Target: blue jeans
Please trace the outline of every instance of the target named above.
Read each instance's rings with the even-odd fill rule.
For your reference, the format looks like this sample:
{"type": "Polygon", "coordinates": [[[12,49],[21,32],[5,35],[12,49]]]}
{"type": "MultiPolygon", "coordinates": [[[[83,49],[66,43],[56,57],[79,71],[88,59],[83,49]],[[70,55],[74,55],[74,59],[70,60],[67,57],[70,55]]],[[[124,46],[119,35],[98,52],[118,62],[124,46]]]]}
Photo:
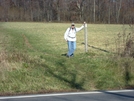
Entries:
{"type": "Polygon", "coordinates": [[[74,52],[76,48],[76,41],[70,41],[66,42],[68,43],[68,51],[67,55],[69,56],[73,54],[74,54],[74,52]]]}

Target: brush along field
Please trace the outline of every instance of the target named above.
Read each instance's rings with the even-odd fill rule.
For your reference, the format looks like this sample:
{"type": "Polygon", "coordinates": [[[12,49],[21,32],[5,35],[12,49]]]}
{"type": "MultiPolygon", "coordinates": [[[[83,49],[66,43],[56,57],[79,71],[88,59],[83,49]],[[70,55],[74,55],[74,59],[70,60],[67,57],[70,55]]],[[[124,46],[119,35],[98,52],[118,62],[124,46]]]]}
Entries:
{"type": "MultiPolygon", "coordinates": [[[[70,27],[70,23],[47,23],[13,22],[1,23],[0,24],[0,69],[0,95],[12,94],[43,93],[56,92],[92,90],[101,89],[105,90],[110,89],[121,89],[127,86],[134,86],[134,80],[131,78],[134,78],[134,68],[127,69],[127,72],[130,72],[130,78],[126,80],[126,69],[123,68],[122,60],[115,58],[115,52],[119,51],[117,46],[122,47],[124,43],[118,39],[120,34],[125,33],[129,33],[132,29],[127,25],[120,25],[92,24],[88,24],[88,51],[86,54],[84,51],[84,29],[77,33],[77,48],[75,52],[75,56],[71,59],[61,55],[67,53],[67,44],[63,37],[65,32],[68,27],[70,27]],[[119,41],[120,45],[118,43],[119,41]]],[[[80,27],[82,24],[76,23],[76,27],[80,27]]],[[[134,65],[131,58],[130,64],[134,65]]]]}

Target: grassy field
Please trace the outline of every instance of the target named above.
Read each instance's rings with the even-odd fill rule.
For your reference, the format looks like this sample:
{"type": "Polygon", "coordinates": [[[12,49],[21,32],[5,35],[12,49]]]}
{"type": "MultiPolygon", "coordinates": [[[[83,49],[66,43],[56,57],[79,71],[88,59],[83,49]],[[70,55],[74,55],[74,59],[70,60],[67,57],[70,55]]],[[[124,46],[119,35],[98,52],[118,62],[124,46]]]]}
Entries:
{"type": "MultiPolygon", "coordinates": [[[[41,93],[58,92],[79,91],[98,90],[103,89],[101,90],[116,89],[122,89],[128,87],[134,87],[134,67],[133,58],[121,58],[116,55],[119,47],[123,47],[123,41],[119,41],[119,34],[126,33],[130,33],[132,29],[127,25],[120,25],[92,24],[88,24],[88,45],[89,45],[87,54],[84,51],[84,31],[82,30],[77,33],[77,48],[75,52],[75,56],[73,58],[69,58],[60,55],[67,52],[67,45],[63,37],[66,30],[70,25],[70,23],[64,24],[66,23],[45,23],[13,22],[9,22],[5,23],[1,22],[0,25],[0,86],[0,95],[13,94],[41,93]],[[127,64],[129,64],[128,68],[124,67],[127,64]],[[120,45],[117,43],[120,42],[120,45]]],[[[83,24],[76,24],[77,27],[79,27],[83,24]]]]}

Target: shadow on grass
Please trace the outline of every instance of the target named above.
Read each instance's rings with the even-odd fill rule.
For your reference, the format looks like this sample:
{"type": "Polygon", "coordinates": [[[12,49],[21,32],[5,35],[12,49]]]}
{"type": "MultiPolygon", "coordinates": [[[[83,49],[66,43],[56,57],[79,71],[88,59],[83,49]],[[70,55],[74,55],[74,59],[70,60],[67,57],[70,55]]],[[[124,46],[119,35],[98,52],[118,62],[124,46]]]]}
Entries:
{"type": "MultiPolygon", "coordinates": [[[[88,45],[88,47],[90,47],[94,49],[102,51],[107,53],[111,53],[111,52],[104,49],[99,48],[94,46],[88,45]]],[[[85,45],[85,43],[80,43],[83,44],[85,45]]]]}
{"type": "Polygon", "coordinates": [[[99,48],[89,45],[88,44],[89,47],[102,51],[107,53],[111,53],[110,52],[104,49],[99,48]]]}
{"type": "Polygon", "coordinates": [[[54,68],[49,68],[48,66],[47,71],[48,72],[54,77],[61,81],[65,81],[64,82],[69,84],[71,88],[79,90],[86,90],[83,88],[84,82],[84,78],[81,78],[81,79],[78,83],[77,78],[78,80],[77,75],[78,75],[77,70],[72,70],[72,71],[67,68],[72,68],[70,67],[66,67],[63,63],[66,61],[64,60],[60,61],[59,62],[58,60],[57,65],[60,65],[57,67],[62,67],[62,68],[54,71],[55,70],[51,70],[54,68]],[[58,70],[59,70],[60,70],[59,72],[58,70]],[[57,70],[58,72],[57,74],[57,70]]]}
{"type": "Polygon", "coordinates": [[[133,79],[131,75],[131,66],[129,62],[124,62],[125,72],[124,73],[124,77],[126,88],[127,89],[134,89],[134,85],[130,85],[130,83],[132,80],[133,79]]]}

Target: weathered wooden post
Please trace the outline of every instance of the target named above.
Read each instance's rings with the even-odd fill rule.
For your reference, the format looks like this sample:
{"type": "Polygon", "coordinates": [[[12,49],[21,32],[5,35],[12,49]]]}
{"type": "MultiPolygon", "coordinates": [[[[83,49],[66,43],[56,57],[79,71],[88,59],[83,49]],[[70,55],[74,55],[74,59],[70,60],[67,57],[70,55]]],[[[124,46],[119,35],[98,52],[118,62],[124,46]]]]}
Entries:
{"type": "Polygon", "coordinates": [[[84,21],[84,38],[85,48],[85,52],[88,52],[88,44],[87,31],[87,25],[84,21]]]}

